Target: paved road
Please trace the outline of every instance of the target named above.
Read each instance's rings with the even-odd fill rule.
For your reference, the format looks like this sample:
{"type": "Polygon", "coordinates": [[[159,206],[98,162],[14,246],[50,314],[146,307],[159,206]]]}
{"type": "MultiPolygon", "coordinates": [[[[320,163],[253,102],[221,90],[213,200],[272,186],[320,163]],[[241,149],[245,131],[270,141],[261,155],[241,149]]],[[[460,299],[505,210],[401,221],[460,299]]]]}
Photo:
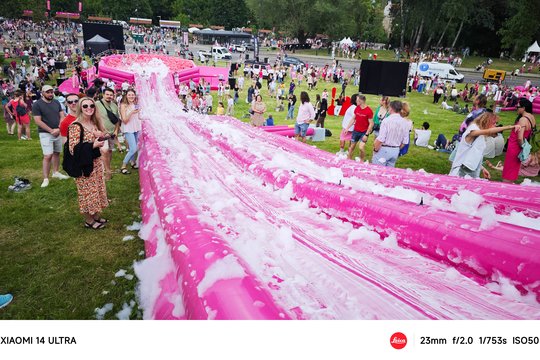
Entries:
{"type": "MultiPolygon", "coordinates": [[[[332,63],[332,59],[328,56],[326,51],[321,51],[319,56],[300,54],[302,55],[292,54],[288,54],[298,58],[307,63],[317,66],[323,66],[332,63]]],[[[474,83],[477,81],[483,82],[482,73],[471,69],[459,69],[457,70],[465,75],[464,83],[474,83]]],[[[507,77],[504,83],[510,86],[522,85],[527,81],[527,76],[521,75],[516,77],[508,76],[507,77]]],[[[360,60],[352,60],[338,59],[338,63],[342,65],[347,70],[360,67],[360,60]]],[[[260,61],[267,57],[270,63],[274,62],[276,58],[276,51],[270,51],[262,50],[259,57],[260,61]]],[[[195,58],[198,50],[205,50],[210,51],[211,45],[195,45],[191,44],[190,49],[195,54],[195,58]]],[[[538,75],[534,75],[529,78],[532,81],[533,85],[540,86],[540,78],[538,75]]],[[[175,53],[175,46],[167,46],[167,48],[171,54],[175,53]]],[[[233,53],[233,61],[239,61],[239,53],[233,53]]],[[[253,51],[249,53],[249,58],[253,59],[253,51]]],[[[130,52],[131,45],[127,44],[126,46],[130,52]]]]}

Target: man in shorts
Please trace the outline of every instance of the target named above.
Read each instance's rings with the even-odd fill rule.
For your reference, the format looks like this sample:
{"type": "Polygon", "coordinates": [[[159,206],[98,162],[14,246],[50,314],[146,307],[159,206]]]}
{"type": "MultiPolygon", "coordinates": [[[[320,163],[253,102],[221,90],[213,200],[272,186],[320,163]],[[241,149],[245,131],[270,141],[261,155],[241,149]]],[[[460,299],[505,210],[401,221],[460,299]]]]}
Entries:
{"type": "Polygon", "coordinates": [[[349,159],[353,159],[355,149],[357,144],[359,143],[360,158],[362,162],[365,160],[365,145],[368,141],[368,137],[372,132],[374,125],[373,117],[374,115],[372,109],[366,105],[366,97],[363,95],[358,95],[356,99],[356,107],[354,111],[354,117],[345,128],[347,129],[354,125],[354,126],[351,138],[351,144],[349,148],[348,157],[349,159]]]}
{"type": "Polygon", "coordinates": [[[43,153],[43,175],[44,179],[41,185],[42,188],[49,186],[49,175],[51,168],[51,162],[53,170],[52,177],[60,179],[68,179],[69,177],[59,172],[60,153],[62,148],[62,141],[59,128],[60,122],[65,116],[60,104],[57,100],[54,100],[54,89],[49,85],[44,85],[41,92],[43,96],[32,105],[32,111],[36,125],[38,126],[38,132],[43,153]]]}

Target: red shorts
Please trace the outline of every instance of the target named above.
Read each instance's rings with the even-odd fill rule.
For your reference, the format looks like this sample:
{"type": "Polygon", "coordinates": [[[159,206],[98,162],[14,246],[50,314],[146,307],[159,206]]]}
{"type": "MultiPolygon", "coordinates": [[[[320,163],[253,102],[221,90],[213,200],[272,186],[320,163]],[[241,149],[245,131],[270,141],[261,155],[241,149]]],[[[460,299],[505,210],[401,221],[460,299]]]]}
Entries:
{"type": "Polygon", "coordinates": [[[347,129],[342,129],[342,131],[340,135],[340,140],[343,141],[351,141],[352,136],[352,132],[351,131],[347,131],[347,129]]]}
{"type": "Polygon", "coordinates": [[[23,116],[16,115],[16,120],[18,124],[26,125],[30,124],[30,116],[27,114],[23,116]]]}

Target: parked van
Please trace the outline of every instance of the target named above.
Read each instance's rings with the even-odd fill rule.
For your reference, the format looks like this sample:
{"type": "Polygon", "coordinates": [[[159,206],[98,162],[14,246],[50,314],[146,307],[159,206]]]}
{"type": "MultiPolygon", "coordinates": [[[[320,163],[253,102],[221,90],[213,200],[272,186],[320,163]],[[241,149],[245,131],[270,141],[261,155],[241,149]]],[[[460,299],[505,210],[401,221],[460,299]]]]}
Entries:
{"type": "Polygon", "coordinates": [[[464,75],[459,73],[451,64],[434,62],[422,62],[418,64],[416,63],[411,63],[409,70],[409,75],[414,76],[417,72],[420,77],[431,77],[435,75],[442,79],[451,80],[458,82],[463,82],[464,78],[464,75]]]}
{"type": "Polygon", "coordinates": [[[213,58],[219,60],[231,60],[232,58],[232,56],[228,49],[224,47],[212,47],[211,53],[213,58]]]}

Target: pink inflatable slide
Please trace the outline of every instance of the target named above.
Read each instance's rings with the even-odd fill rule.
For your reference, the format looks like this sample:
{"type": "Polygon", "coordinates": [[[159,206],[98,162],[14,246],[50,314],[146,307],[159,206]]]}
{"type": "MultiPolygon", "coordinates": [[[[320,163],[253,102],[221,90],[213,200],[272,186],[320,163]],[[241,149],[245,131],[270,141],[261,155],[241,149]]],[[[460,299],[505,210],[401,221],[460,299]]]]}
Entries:
{"type": "Polygon", "coordinates": [[[264,132],[232,118],[181,112],[170,74],[152,73],[146,68],[144,76],[135,75],[144,120],[142,140],[140,177],[143,224],[140,235],[145,241],[147,258],[134,266],[140,281],[139,294],[146,319],[540,319],[540,226],[540,188],[461,179],[399,169],[390,169],[346,160],[272,132],[264,132]]]}

